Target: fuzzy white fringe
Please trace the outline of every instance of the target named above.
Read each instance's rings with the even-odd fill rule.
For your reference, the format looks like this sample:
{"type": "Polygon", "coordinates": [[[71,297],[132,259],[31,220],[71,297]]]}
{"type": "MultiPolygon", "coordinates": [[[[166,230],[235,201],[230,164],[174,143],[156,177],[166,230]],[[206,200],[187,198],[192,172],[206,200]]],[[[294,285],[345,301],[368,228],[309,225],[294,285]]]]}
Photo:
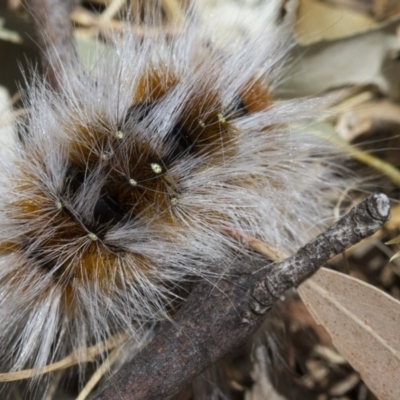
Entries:
{"type": "Polygon", "coordinates": [[[246,247],[225,233],[227,228],[255,236],[284,252],[290,253],[323,226],[331,216],[326,190],[339,185],[334,175],[330,150],[303,129],[294,131],[290,124],[313,114],[314,102],[302,100],[277,102],[254,112],[236,112],[238,100],[250,83],[261,79],[271,92],[278,82],[289,43],[286,27],[277,28],[231,49],[214,49],[208,40],[211,29],[202,27],[191,10],[184,25],[172,35],[163,34],[139,37],[127,30],[122,40],[118,38],[109,54],[98,54],[101,61],[90,71],[76,65],[65,66],[61,78],[61,93],[54,93],[39,79],[29,88],[26,103],[30,115],[20,127],[22,139],[11,148],[2,148],[0,159],[0,321],[0,360],[3,371],[42,367],[63,357],[72,351],[106,339],[116,332],[126,331],[139,343],[157,321],[169,318],[173,302],[178,299],[187,282],[193,278],[216,279],[226,272],[239,253],[246,247]],[[191,122],[207,129],[206,113],[217,115],[219,123],[227,127],[217,134],[229,137],[190,152],[197,140],[175,132],[179,123],[196,112],[199,118],[191,122]],[[108,209],[115,193],[103,192],[109,181],[118,176],[134,189],[143,187],[143,196],[152,199],[136,213],[135,204],[123,204],[124,214],[115,220],[123,211],[108,209]],[[144,82],[146,96],[153,96],[151,73],[156,74],[166,92],[147,108],[147,99],[141,99],[141,107],[132,108],[134,96],[144,82]],[[153,174],[160,182],[145,190],[146,181],[137,182],[134,175],[153,174]],[[188,148],[177,151],[176,140],[189,141],[188,148]],[[71,169],[71,163],[81,165],[79,178],[71,169]],[[198,97],[201,105],[194,112],[191,103],[198,97]],[[95,216],[98,205],[103,205],[100,216],[95,216]],[[159,191],[159,197],[149,194],[149,190],[159,191]],[[175,78],[173,85],[167,83],[170,76],[175,78]],[[107,221],[98,223],[103,216],[107,221]]]}

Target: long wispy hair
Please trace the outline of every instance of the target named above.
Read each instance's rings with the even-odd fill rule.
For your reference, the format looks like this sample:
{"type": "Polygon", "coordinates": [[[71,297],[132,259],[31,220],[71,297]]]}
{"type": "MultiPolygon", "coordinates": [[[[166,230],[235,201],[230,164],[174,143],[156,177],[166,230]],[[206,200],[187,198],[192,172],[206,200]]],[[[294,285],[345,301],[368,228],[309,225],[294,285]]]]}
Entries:
{"type": "Polygon", "coordinates": [[[117,332],[125,332],[139,344],[157,322],[169,318],[194,279],[217,279],[228,270],[238,254],[248,250],[230,232],[254,236],[289,254],[326,222],[331,215],[326,189],[339,187],[328,148],[303,128],[295,130],[292,124],[312,114],[315,103],[308,100],[276,101],[273,96],[290,42],[286,27],[275,27],[267,37],[263,35],[228,49],[216,48],[209,39],[210,29],[202,25],[192,8],[183,23],[170,32],[139,36],[127,29],[122,37],[117,37],[107,54],[99,54],[99,61],[90,71],[76,61],[60,70],[61,91],[55,92],[37,77],[28,89],[25,103],[30,115],[18,126],[20,139],[11,147],[0,149],[0,309],[0,363],[3,372],[31,368],[40,369],[72,352],[105,340],[117,332]]]}

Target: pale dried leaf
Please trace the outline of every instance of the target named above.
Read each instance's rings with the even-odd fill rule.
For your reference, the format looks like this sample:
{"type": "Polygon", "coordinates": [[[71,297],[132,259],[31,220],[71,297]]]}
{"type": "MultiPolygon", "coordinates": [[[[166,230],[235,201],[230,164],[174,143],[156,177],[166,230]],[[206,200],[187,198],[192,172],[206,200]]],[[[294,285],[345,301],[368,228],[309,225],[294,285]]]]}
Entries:
{"type": "Polygon", "coordinates": [[[303,47],[298,49],[301,56],[293,69],[292,73],[284,83],[283,88],[293,96],[306,96],[324,92],[328,90],[344,87],[348,85],[372,85],[378,88],[383,93],[396,97],[400,92],[399,87],[400,77],[398,73],[398,62],[389,57],[398,47],[394,24],[385,30],[369,32],[341,40],[315,44],[308,46],[306,53],[303,47]]]}
{"type": "Polygon", "coordinates": [[[400,5],[398,0],[323,0],[323,1],[333,5],[346,7],[368,15],[372,15],[377,20],[385,20],[394,16],[398,14],[400,10],[400,5]]]}
{"type": "Polygon", "coordinates": [[[389,261],[391,262],[396,259],[400,257],[400,251],[398,252],[397,252],[391,257],[389,261]]]}
{"type": "Polygon", "coordinates": [[[8,29],[4,26],[6,22],[5,18],[0,18],[0,39],[2,40],[9,41],[15,43],[22,44],[23,40],[21,36],[18,32],[14,31],[8,29]]]}
{"type": "Polygon", "coordinates": [[[280,22],[279,15],[284,14],[286,23],[293,23],[295,19],[295,14],[297,7],[297,0],[234,0],[194,0],[195,3],[206,26],[210,28],[211,39],[214,45],[225,48],[245,42],[250,39],[259,37],[259,35],[263,35],[267,40],[280,22]],[[235,38],[234,42],[231,38],[235,38]]]}
{"type": "Polygon", "coordinates": [[[319,42],[336,40],[350,37],[373,30],[378,30],[399,19],[398,4],[397,7],[386,9],[379,7],[374,11],[375,19],[371,13],[349,7],[346,7],[339,4],[332,4],[318,0],[298,0],[298,7],[296,27],[295,32],[296,38],[301,45],[308,45],[319,42]]]}
{"type": "Polygon", "coordinates": [[[384,99],[379,101],[374,101],[366,102],[344,112],[340,117],[336,126],[336,130],[341,137],[347,141],[350,142],[366,132],[371,131],[374,127],[378,127],[388,123],[391,124],[400,124],[400,106],[384,99]]]}
{"type": "Polygon", "coordinates": [[[331,335],[334,345],[349,362],[360,374],[367,385],[377,396],[381,400],[398,400],[400,396],[400,302],[381,291],[363,282],[349,276],[323,268],[299,287],[299,292],[301,297],[318,323],[322,324],[331,335]]]}
{"type": "Polygon", "coordinates": [[[299,0],[298,15],[298,21],[296,25],[296,38],[300,44],[307,45],[326,40],[335,40],[346,37],[352,36],[360,32],[364,32],[373,28],[376,23],[373,18],[362,13],[343,7],[338,7],[315,0],[299,0]]]}
{"type": "MultiPolygon", "coordinates": [[[[385,243],[387,245],[399,244],[400,242],[400,235],[395,238],[385,243]]],[[[391,262],[396,259],[400,257],[400,250],[393,255],[391,257],[389,261],[390,262],[391,262]]]]}
{"type": "Polygon", "coordinates": [[[400,243],[400,235],[395,238],[385,243],[387,245],[397,244],[400,243]]]}

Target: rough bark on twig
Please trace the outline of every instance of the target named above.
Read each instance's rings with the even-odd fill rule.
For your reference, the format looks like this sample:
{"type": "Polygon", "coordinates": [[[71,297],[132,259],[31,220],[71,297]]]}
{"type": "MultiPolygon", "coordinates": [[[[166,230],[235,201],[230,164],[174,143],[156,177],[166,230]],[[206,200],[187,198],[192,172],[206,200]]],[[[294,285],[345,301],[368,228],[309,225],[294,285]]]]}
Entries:
{"type": "Polygon", "coordinates": [[[389,217],[389,202],[384,194],[373,194],[355,207],[342,219],[299,250],[296,254],[281,263],[252,274],[245,274],[227,279],[222,279],[216,284],[203,283],[198,285],[174,319],[174,323],[167,323],[157,337],[136,357],[130,362],[104,387],[90,397],[91,400],[113,400],[119,399],[152,400],[167,399],[178,392],[203,370],[236,347],[241,345],[260,325],[273,305],[286,290],[297,286],[314,272],[330,258],[375,232],[389,217]]]}
{"type": "Polygon", "coordinates": [[[36,35],[36,40],[41,52],[41,61],[44,74],[48,82],[54,90],[58,90],[59,86],[59,79],[63,64],[70,63],[75,57],[76,52],[74,44],[73,33],[73,27],[70,18],[70,14],[75,3],[73,0],[27,0],[26,3],[31,15],[36,35]]]}

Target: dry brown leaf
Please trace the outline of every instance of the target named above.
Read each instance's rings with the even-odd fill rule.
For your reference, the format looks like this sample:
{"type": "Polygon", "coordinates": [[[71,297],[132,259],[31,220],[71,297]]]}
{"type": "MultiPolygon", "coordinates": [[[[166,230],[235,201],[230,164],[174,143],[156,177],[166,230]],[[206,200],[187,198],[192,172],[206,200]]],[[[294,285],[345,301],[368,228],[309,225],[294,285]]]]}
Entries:
{"type": "Polygon", "coordinates": [[[376,1],[375,4],[371,4],[371,8],[370,12],[364,12],[367,10],[359,10],[339,4],[335,4],[318,0],[298,0],[298,14],[295,30],[296,38],[301,45],[307,45],[324,41],[336,40],[350,37],[373,30],[378,30],[384,28],[390,23],[399,19],[400,8],[397,0],[388,0],[376,1]],[[382,4],[388,1],[397,2],[397,4],[382,4]]]}
{"type": "Polygon", "coordinates": [[[340,136],[348,142],[351,142],[359,136],[383,124],[396,124],[400,125],[400,106],[388,100],[381,100],[379,101],[374,101],[366,102],[354,108],[343,113],[340,117],[336,126],[336,130],[340,136]]]}
{"type": "Polygon", "coordinates": [[[367,385],[377,396],[381,400],[400,400],[400,302],[370,285],[349,276],[333,271],[322,268],[315,275],[300,286],[299,291],[301,297],[318,323],[322,324],[330,334],[334,344],[339,351],[360,374],[367,385]]]}
{"type": "Polygon", "coordinates": [[[368,32],[341,40],[318,43],[308,46],[305,51],[301,46],[298,50],[301,56],[292,71],[282,88],[295,96],[307,96],[351,85],[372,85],[377,88],[383,93],[397,98],[400,92],[399,85],[398,62],[390,58],[391,54],[398,49],[398,44],[394,24],[384,30],[368,32]]]}
{"type": "Polygon", "coordinates": [[[317,0],[299,0],[298,17],[295,31],[298,42],[303,45],[307,45],[326,40],[335,40],[352,36],[358,33],[367,31],[373,28],[376,24],[373,18],[367,15],[348,8],[335,6],[331,4],[325,4],[317,0]]]}
{"type": "Polygon", "coordinates": [[[400,12],[400,4],[398,0],[321,0],[327,3],[334,5],[337,7],[346,7],[367,15],[372,16],[378,21],[385,20],[392,17],[396,15],[400,12]]]}

